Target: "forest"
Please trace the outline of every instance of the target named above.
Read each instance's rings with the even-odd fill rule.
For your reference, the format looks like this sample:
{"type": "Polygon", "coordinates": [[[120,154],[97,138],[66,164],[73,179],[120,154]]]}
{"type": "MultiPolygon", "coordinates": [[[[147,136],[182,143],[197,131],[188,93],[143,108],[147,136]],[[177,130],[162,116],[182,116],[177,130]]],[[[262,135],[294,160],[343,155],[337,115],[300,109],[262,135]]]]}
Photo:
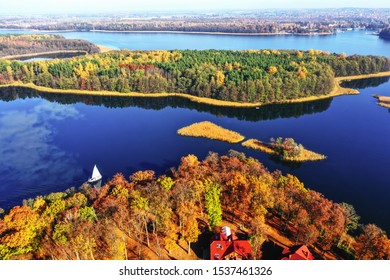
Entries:
{"type": "Polygon", "coordinates": [[[22,34],[24,35],[0,35],[0,57],[36,53],[40,53],[65,50],[72,50],[83,51],[90,54],[98,53],[100,52],[99,48],[95,45],[85,40],[75,39],[65,39],[62,35],[42,34],[37,35],[37,34],[28,35],[22,34]]]}
{"type": "Polygon", "coordinates": [[[220,156],[212,152],[201,162],[194,154],[183,157],[179,166],[160,176],[151,170],[137,171],[128,177],[118,173],[101,188],[94,188],[86,183],[77,190],[73,187],[63,192],[59,192],[24,200],[23,204],[0,214],[0,259],[173,259],[178,251],[187,251],[191,258],[203,258],[191,253],[195,245],[203,247],[209,246],[211,234],[219,226],[227,222],[234,224],[247,234],[256,259],[262,259],[262,244],[272,236],[274,221],[278,223],[278,230],[294,244],[307,244],[313,252],[318,252],[317,258],[325,258],[330,251],[339,258],[364,259],[390,259],[390,242],[385,232],[373,224],[362,225],[353,206],[345,203],[337,203],[325,198],[322,194],[308,188],[294,176],[277,171],[269,172],[258,160],[230,150],[227,155],[220,156]]]}
{"type": "Polygon", "coordinates": [[[243,51],[209,50],[137,51],[121,50],[60,60],[28,62],[24,63],[18,61],[0,60],[0,84],[11,84],[15,82],[32,83],[36,85],[58,89],[66,89],[100,91],[115,91],[125,93],[133,92],[150,93],[185,93],[200,97],[204,97],[227,101],[273,103],[311,96],[316,96],[330,93],[335,85],[334,77],[375,73],[390,70],[390,59],[385,57],[337,54],[315,50],[304,51],[276,50],[251,50],[243,51]]]}
{"type": "Polygon", "coordinates": [[[390,40],[390,28],[386,28],[384,29],[379,33],[379,37],[383,39],[390,40]]]}

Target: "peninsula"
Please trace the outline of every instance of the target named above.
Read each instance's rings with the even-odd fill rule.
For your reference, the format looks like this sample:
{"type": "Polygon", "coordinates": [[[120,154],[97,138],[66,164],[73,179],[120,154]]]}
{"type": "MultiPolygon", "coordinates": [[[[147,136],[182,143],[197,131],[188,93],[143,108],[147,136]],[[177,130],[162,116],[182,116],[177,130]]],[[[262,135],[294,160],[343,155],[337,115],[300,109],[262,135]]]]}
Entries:
{"type": "Polygon", "coordinates": [[[239,51],[213,50],[198,51],[192,50],[158,51],[132,51],[123,50],[75,57],[68,59],[47,61],[23,62],[0,59],[0,85],[25,86],[48,92],[80,94],[153,97],[180,96],[198,102],[222,106],[256,107],[264,104],[277,103],[302,102],[345,94],[357,94],[356,90],[342,88],[339,83],[345,80],[390,75],[390,59],[385,57],[333,54],[316,50],[304,51],[255,50],[239,51]]]}
{"type": "Polygon", "coordinates": [[[386,28],[384,29],[379,33],[379,37],[386,40],[390,40],[390,28],[386,28]]]}
{"type": "Polygon", "coordinates": [[[90,54],[99,53],[100,51],[99,47],[85,40],[75,39],[65,39],[62,35],[44,34],[24,34],[16,35],[8,34],[6,35],[0,35],[0,59],[5,59],[12,60],[16,59],[21,60],[33,57],[46,57],[61,58],[61,54],[69,54],[70,58],[72,56],[90,54]]]}

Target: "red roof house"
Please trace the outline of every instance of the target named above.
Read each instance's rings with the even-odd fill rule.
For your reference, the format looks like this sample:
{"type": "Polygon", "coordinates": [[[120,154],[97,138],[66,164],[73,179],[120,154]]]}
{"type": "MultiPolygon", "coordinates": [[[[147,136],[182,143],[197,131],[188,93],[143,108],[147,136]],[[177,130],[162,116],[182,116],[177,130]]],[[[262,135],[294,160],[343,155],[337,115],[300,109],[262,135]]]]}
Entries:
{"type": "Polygon", "coordinates": [[[237,259],[248,260],[253,258],[253,254],[249,240],[238,240],[236,236],[230,232],[230,228],[226,227],[223,227],[221,232],[215,235],[213,240],[210,245],[210,260],[233,260],[237,259]]]}
{"type": "Polygon", "coordinates": [[[282,255],[285,256],[281,259],[284,260],[314,260],[314,258],[312,254],[310,252],[306,245],[302,245],[300,246],[296,246],[289,248],[283,250],[282,255]]]}

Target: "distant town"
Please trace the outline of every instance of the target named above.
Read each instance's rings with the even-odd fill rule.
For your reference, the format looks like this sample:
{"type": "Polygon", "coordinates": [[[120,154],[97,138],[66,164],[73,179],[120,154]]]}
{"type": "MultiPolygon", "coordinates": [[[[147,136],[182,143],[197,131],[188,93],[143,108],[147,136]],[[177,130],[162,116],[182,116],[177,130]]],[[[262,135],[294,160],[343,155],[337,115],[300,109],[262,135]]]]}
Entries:
{"type": "Polygon", "coordinates": [[[390,9],[344,8],[340,9],[320,9],[292,10],[228,11],[195,13],[191,12],[185,12],[172,14],[165,12],[148,14],[142,13],[106,14],[94,15],[83,14],[71,15],[36,15],[27,17],[23,15],[0,15],[0,29],[28,29],[44,31],[102,31],[137,32],[182,32],[191,33],[195,32],[206,33],[227,33],[260,35],[265,34],[294,34],[301,35],[324,34],[332,34],[340,31],[354,29],[363,29],[372,30],[377,33],[384,29],[389,27],[390,9]]]}

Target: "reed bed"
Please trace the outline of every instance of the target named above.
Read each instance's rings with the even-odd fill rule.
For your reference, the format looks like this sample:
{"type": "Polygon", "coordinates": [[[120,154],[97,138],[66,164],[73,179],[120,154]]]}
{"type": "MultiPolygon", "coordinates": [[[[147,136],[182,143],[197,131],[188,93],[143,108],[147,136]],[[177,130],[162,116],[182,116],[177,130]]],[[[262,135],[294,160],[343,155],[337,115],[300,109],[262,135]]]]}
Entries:
{"type": "Polygon", "coordinates": [[[266,143],[265,143],[256,139],[249,139],[241,144],[244,145],[242,146],[249,148],[263,152],[273,155],[279,155],[282,160],[287,161],[301,162],[310,161],[317,161],[326,159],[326,156],[306,149],[304,148],[301,152],[299,156],[295,157],[282,157],[270,144],[266,143]]]}
{"type": "Polygon", "coordinates": [[[390,109],[390,97],[386,96],[376,95],[373,96],[378,99],[379,103],[379,105],[390,109]]]}
{"type": "Polygon", "coordinates": [[[244,142],[241,144],[245,147],[264,152],[270,154],[276,154],[276,151],[268,144],[256,139],[249,139],[244,142]]]}
{"type": "Polygon", "coordinates": [[[183,136],[202,137],[210,139],[223,141],[231,143],[237,143],[243,141],[245,137],[238,133],[221,127],[211,122],[207,121],[202,121],[204,122],[195,123],[191,125],[182,128],[177,131],[178,134],[183,136]]]}

